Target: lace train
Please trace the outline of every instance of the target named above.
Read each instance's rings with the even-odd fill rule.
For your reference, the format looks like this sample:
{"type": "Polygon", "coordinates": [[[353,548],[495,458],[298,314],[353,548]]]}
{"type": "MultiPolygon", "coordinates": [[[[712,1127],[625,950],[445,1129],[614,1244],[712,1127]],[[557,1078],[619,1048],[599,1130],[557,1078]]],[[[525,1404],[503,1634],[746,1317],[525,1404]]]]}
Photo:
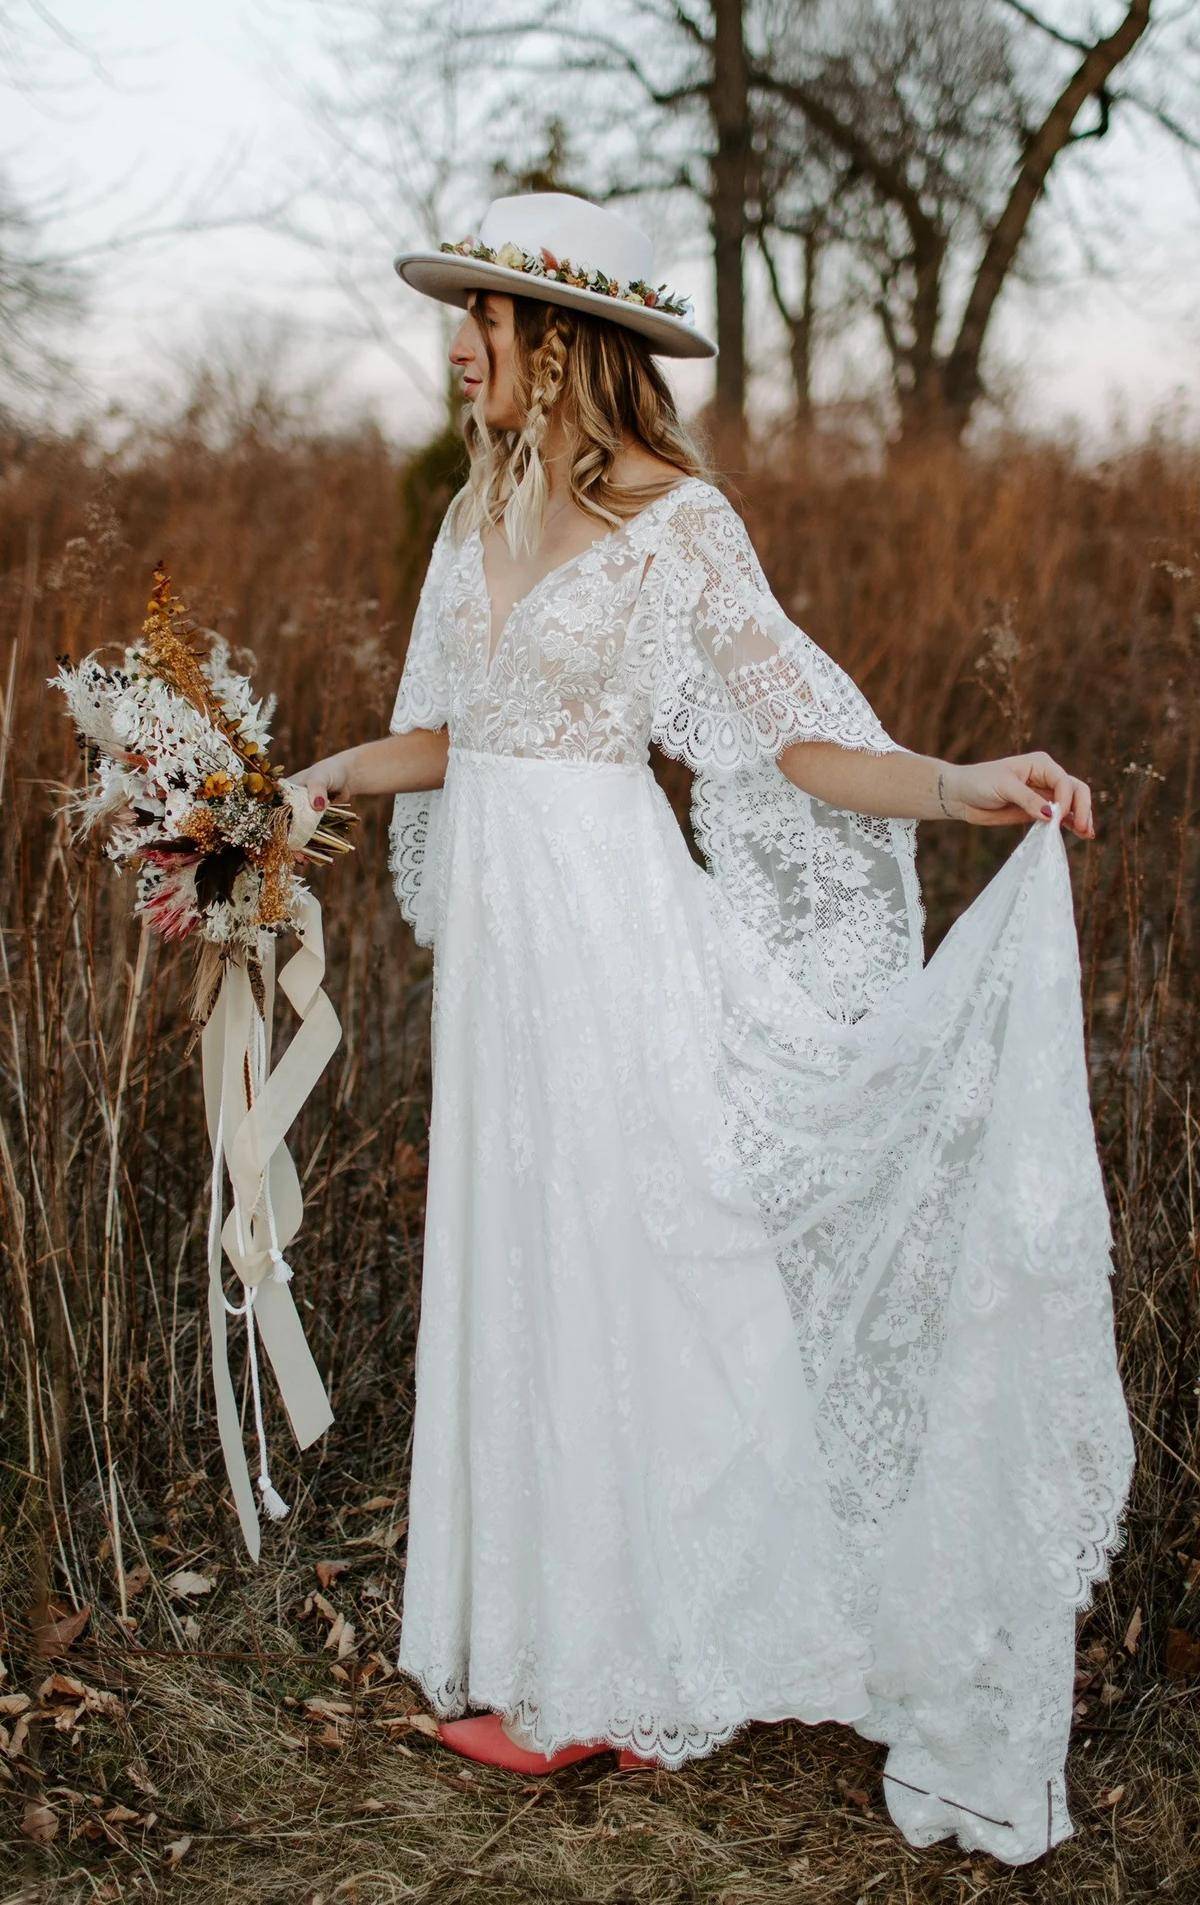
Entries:
{"type": "Polygon", "coordinates": [[[688,850],[648,768],[513,759],[452,747],[435,853],[423,883],[435,945],[435,1086],[408,1562],[400,1661],[443,1715],[483,1705],[513,1714],[542,1751],[600,1738],[678,1766],[723,1744],[752,1719],[841,1720],[890,1746],[885,1789],[891,1815],[914,1844],[946,1834],[1017,1864],[1070,1833],[1062,1780],[1071,1702],[1074,1614],[1115,1548],[1131,1450],[1112,1344],[1107,1223],[1082,1073],[1070,884],[1058,825],[1032,830],[928,962],[867,1017],[839,1023],[815,1005],[688,850]]]}

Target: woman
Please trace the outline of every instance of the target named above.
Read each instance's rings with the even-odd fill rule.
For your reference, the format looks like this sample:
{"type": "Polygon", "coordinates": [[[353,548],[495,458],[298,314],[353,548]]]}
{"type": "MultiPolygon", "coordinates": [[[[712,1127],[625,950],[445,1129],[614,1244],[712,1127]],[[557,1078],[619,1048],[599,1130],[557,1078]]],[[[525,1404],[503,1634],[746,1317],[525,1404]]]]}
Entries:
{"type": "Polygon", "coordinates": [[[623,1765],[682,1765],[756,1720],[836,1718],[889,1745],[884,1788],[892,1817],[913,1845],[947,1836],[1021,1864],[1072,1832],[1062,1781],[1071,1707],[1074,1619],[1117,1546],[1133,1451],[1113,1347],[1108,1220],[1086,1094],[1075,928],[1061,830],[1094,838],[1090,789],[1042,751],[964,766],[916,754],[890,740],[854,683],[779,608],[737,513],[708,478],[653,357],[714,354],[680,300],[653,284],[650,240],[618,215],[566,194],[497,200],[475,240],[396,260],[408,283],[467,309],[449,354],[463,381],[470,474],[440,525],[387,737],[349,748],[301,774],[315,803],[393,793],[392,866],[402,911],[435,954],[432,1112],[401,1666],[423,1685],[456,1752],[529,1774],[618,1747],[623,1765]],[[926,963],[913,851],[917,819],[1036,825],[926,963]],[[698,866],[648,765],[650,741],[695,768],[693,812],[708,866],[698,866]]]}

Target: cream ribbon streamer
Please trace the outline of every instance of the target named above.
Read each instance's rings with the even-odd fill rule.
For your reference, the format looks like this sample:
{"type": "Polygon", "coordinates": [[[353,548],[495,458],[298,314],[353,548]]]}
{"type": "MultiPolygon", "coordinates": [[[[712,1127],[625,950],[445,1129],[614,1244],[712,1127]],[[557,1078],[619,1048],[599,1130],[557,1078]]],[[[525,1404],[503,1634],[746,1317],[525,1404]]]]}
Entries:
{"type": "MultiPolygon", "coordinates": [[[[265,1512],[275,1520],[289,1512],[269,1480],[257,1347],[261,1337],[299,1448],[309,1447],[333,1422],[332,1411],[288,1286],[292,1273],[282,1253],[299,1232],[304,1204],[295,1165],[283,1140],[340,1041],[341,1026],[322,985],[325,963],[320,905],[310,893],[303,902],[298,923],[299,947],[275,977],[275,940],[269,939],[263,965],[265,1016],[260,1018],[244,967],[228,965],[201,1041],[205,1113],[213,1159],[208,1245],[209,1301],[213,1376],[220,1438],[241,1528],[252,1560],[260,1558],[261,1534],[228,1359],[228,1316],[244,1316],[259,1455],[259,1489],[265,1512]],[[299,1027],[273,1070],[269,1069],[276,983],[299,1017],[299,1027]],[[244,1303],[229,1304],[223,1289],[222,1250],[243,1283],[244,1303]],[[223,1169],[229,1169],[232,1206],[222,1225],[223,1169]]],[[[293,812],[290,842],[303,847],[321,821],[302,787],[284,783],[293,812]]]]}

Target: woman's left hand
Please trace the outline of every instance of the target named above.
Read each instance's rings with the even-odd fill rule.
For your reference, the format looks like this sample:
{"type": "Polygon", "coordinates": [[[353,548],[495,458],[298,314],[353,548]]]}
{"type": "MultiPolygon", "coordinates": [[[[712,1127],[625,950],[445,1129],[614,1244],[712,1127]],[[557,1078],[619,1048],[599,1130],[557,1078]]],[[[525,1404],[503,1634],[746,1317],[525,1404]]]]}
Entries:
{"type": "Polygon", "coordinates": [[[952,814],[974,825],[992,826],[1048,818],[1050,801],[1060,804],[1062,826],[1085,838],[1095,838],[1091,791],[1085,782],[1068,774],[1051,756],[1041,750],[983,763],[952,765],[943,774],[944,799],[952,814]]]}

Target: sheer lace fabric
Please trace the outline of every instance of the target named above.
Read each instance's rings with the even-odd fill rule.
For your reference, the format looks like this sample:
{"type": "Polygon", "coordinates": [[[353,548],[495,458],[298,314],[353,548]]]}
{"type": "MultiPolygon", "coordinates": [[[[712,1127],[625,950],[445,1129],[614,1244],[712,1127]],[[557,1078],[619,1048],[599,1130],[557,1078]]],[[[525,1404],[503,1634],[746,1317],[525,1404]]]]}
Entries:
{"type": "Polygon", "coordinates": [[[1071,1712],[1074,1618],[1117,1549],[1133,1454],[1112,1333],[1108,1220],[1088,1104],[1071,887],[1058,823],[1031,830],[925,965],[911,824],[846,814],[800,794],[777,769],[779,748],[808,737],[881,752],[894,747],[856,685],[782,613],[735,510],[710,485],[691,479],[528,591],[493,638],[478,536],[455,548],[444,525],[429,566],[391,726],[450,727],[445,787],[396,799],[390,848],[398,898],[420,941],[434,947],[434,1086],[401,1663],[444,1714],[496,1706],[542,1751],[579,1738],[626,1743],[675,1765],[720,1746],[749,1720],[837,1718],[888,1744],[886,1803],[912,1844],[952,1834],[1015,1865],[1071,1832],[1062,1777],[1071,1712]],[[696,866],[647,763],[651,740],[696,768],[694,812],[707,867],[696,866]]]}
{"type": "MultiPolygon", "coordinates": [[[[740,517],[713,486],[691,479],[573,561],[554,570],[517,602],[494,645],[480,540],[472,535],[457,552],[444,523],[431,558],[392,718],[392,730],[449,726],[454,745],[503,755],[646,763],[650,741],[696,770],[692,808],[698,836],[718,880],[816,998],[838,1016],[853,1017],[921,959],[922,912],[915,870],[915,823],[844,812],[803,793],[780,774],[773,758],[785,746],[808,737],[881,752],[896,748],[855,683],[778,607],[740,517]]],[[[392,861],[401,905],[422,943],[432,943],[432,926],[420,907],[420,872],[440,805],[438,793],[399,795],[393,812],[392,861]]]]}

